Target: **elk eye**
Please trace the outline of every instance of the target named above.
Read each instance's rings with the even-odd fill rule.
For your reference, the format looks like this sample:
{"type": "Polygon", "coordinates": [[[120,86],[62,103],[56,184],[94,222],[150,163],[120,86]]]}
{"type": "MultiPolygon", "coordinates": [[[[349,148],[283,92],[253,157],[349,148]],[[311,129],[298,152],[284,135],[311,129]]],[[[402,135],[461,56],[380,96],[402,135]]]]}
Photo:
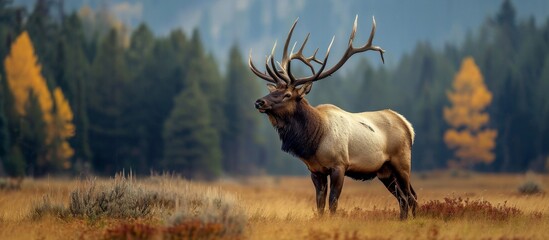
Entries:
{"type": "Polygon", "coordinates": [[[286,93],[284,96],[284,98],[290,98],[291,96],[291,94],[290,93],[286,93]]]}

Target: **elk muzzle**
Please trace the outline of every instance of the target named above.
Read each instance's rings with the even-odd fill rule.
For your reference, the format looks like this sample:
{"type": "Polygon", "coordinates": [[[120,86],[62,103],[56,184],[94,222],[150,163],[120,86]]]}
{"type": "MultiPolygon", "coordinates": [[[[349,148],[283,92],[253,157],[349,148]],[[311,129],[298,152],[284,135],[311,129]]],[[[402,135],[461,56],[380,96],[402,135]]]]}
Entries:
{"type": "Polygon", "coordinates": [[[255,108],[259,110],[260,112],[265,113],[270,107],[267,106],[267,101],[262,98],[259,98],[261,99],[256,100],[255,104],[255,108]]]}

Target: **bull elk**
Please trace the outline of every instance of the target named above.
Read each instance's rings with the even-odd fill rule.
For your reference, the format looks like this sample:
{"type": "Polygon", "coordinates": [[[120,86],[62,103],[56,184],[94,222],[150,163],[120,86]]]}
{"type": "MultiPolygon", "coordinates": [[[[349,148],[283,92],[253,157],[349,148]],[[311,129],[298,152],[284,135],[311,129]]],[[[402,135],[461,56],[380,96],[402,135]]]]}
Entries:
{"type": "Polygon", "coordinates": [[[329,210],[332,214],[336,211],[345,176],[364,181],[377,177],[394,196],[398,200],[401,219],[406,219],[410,208],[414,217],[417,204],[417,196],[410,182],[411,162],[411,149],[414,139],[414,131],[410,123],[400,114],[391,110],[355,113],[350,113],[330,104],[324,104],[313,108],[304,97],[309,93],[314,82],[326,78],[341,68],[352,55],[370,50],[379,52],[383,61],[383,49],[372,44],[376,28],[375,17],[368,41],[364,46],[356,48],[352,45],[357,28],[357,15],[349,40],[348,46],[343,56],[333,67],[325,69],[334,37],[331,42],[322,61],[316,57],[317,49],[312,56],[307,57],[302,53],[310,35],[307,35],[300,48],[294,53],[296,43],[288,54],[288,48],[297,20],[293,24],[285,42],[281,62],[275,62],[274,57],[276,41],[271,53],[266,59],[264,72],[258,70],[252,61],[251,52],[249,59],[249,67],[254,74],[268,82],[269,94],[257,100],[254,105],[261,113],[265,113],[278,133],[282,143],[282,150],[300,158],[310,170],[312,181],[316,190],[316,201],[318,213],[322,215],[325,207],[329,177],[330,181],[329,210]],[[292,60],[297,60],[308,67],[312,73],[308,76],[298,78],[291,73],[292,60]]]}

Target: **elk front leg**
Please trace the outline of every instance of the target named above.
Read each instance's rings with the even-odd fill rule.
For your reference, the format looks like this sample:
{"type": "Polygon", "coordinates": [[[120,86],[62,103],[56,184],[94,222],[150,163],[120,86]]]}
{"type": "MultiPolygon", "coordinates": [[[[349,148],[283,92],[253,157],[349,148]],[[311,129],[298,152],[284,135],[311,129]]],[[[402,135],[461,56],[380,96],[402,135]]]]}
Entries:
{"type": "Polygon", "coordinates": [[[345,174],[345,172],[343,168],[334,168],[331,173],[330,176],[330,190],[329,203],[330,213],[333,214],[336,212],[338,204],[338,199],[341,193],[343,185],[345,174]]]}
{"type": "Polygon", "coordinates": [[[311,172],[311,178],[316,190],[316,196],[317,210],[319,214],[319,215],[323,215],[326,202],[327,190],[327,185],[328,179],[327,181],[328,176],[325,174],[311,172]]]}

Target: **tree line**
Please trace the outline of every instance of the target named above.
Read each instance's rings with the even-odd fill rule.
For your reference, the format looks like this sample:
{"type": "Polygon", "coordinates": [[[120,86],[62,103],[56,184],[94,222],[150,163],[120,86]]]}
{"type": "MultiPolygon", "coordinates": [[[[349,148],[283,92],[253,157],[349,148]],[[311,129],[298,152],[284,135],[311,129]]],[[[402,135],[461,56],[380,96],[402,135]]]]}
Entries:
{"type": "MultiPolygon", "coordinates": [[[[4,173],[15,176],[28,175],[41,176],[54,173],[75,174],[86,172],[110,174],[127,168],[144,175],[152,171],[166,171],[179,173],[187,177],[207,179],[228,175],[268,173],[277,174],[305,174],[305,167],[297,160],[279,150],[280,144],[266,117],[253,110],[253,102],[266,92],[251,74],[236,43],[230,51],[226,69],[223,73],[213,54],[207,51],[196,28],[190,35],[179,29],[172,30],[167,36],[155,36],[145,22],[131,31],[105,9],[94,10],[86,7],[71,13],[66,13],[59,1],[38,0],[31,12],[14,5],[8,0],[0,0],[0,37],[3,45],[0,49],[0,156],[4,173]],[[28,34],[36,61],[28,66],[37,67],[52,101],[52,113],[63,112],[66,126],[74,125],[73,134],[67,131],[52,146],[39,133],[47,129],[38,94],[30,90],[30,99],[17,108],[15,95],[10,89],[7,59],[15,52],[14,44],[23,34],[28,34]],[[47,157],[53,146],[70,152],[58,157],[47,157]],[[55,92],[60,92],[68,104],[55,103],[55,92]]],[[[549,119],[549,96],[545,93],[549,88],[549,19],[539,27],[533,18],[518,22],[515,10],[509,1],[504,1],[496,15],[489,17],[479,29],[470,32],[462,44],[449,44],[440,49],[422,41],[394,67],[377,66],[364,59],[346,74],[335,75],[329,80],[316,83],[310,97],[312,103],[332,103],[352,112],[390,108],[400,112],[412,122],[417,134],[413,150],[413,170],[446,168],[453,152],[444,143],[444,133],[450,127],[444,118],[444,108],[451,105],[448,98],[454,77],[463,59],[472,55],[483,75],[486,87],[492,94],[492,103],[485,109],[490,116],[485,125],[497,131],[493,161],[475,165],[475,169],[487,171],[523,171],[528,169],[541,170],[549,154],[549,129],[545,126],[549,119]]]]}

